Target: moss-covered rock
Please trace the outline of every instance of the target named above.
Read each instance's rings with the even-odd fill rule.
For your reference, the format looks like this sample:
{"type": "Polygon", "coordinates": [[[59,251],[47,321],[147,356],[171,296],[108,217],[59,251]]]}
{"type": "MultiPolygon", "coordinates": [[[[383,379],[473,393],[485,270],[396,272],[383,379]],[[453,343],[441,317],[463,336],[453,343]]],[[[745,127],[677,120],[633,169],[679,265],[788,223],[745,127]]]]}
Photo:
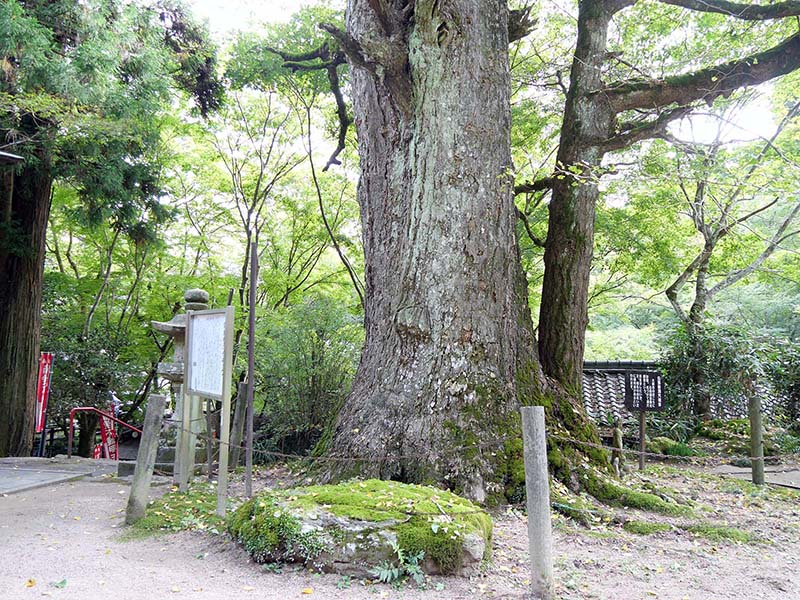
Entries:
{"type": "Polygon", "coordinates": [[[256,562],[299,562],[318,570],[363,577],[384,561],[397,562],[395,547],[399,547],[407,554],[424,553],[423,570],[430,574],[472,574],[490,554],[492,525],[491,518],[477,506],[454,494],[431,487],[376,480],[352,480],[345,483],[265,492],[240,506],[228,519],[227,527],[232,536],[243,545],[256,562]]]}

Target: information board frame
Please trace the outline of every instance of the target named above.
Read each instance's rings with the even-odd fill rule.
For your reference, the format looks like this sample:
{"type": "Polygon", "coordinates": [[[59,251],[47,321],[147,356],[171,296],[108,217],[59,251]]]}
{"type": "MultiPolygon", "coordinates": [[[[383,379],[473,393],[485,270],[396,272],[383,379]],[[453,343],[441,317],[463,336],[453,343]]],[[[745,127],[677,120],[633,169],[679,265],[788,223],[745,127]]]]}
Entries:
{"type": "Polygon", "coordinates": [[[187,311],[186,316],[185,382],[187,394],[218,400],[223,400],[226,375],[226,357],[232,353],[233,337],[233,311],[231,306],[221,309],[213,309],[198,311],[187,311]],[[199,321],[208,317],[223,317],[222,332],[215,332],[220,339],[211,341],[222,341],[222,352],[219,356],[219,363],[205,366],[209,369],[217,368],[220,375],[217,390],[202,385],[203,382],[195,381],[196,361],[201,357],[196,355],[196,337],[202,330],[199,326],[199,321]]]}

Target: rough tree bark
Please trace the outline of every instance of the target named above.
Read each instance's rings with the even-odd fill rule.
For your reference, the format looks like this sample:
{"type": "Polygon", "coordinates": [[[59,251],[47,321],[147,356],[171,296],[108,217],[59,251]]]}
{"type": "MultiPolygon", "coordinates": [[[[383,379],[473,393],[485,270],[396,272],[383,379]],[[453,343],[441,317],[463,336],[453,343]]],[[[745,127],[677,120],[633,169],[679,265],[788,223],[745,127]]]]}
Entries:
{"type": "Polygon", "coordinates": [[[45,233],[50,207],[51,178],[46,166],[47,160],[45,156],[30,157],[34,163],[23,167],[14,175],[9,227],[0,228],[0,456],[25,456],[30,454],[33,440],[33,424],[40,335],[39,331],[42,294],[43,265],[45,248],[45,233]]]}
{"type": "MultiPolygon", "coordinates": [[[[553,429],[563,424],[569,434],[595,440],[594,430],[572,398],[553,393],[541,373],[527,300],[527,284],[521,267],[515,229],[517,217],[513,201],[513,170],[510,153],[510,120],[508,46],[508,10],[505,0],[421,0],[403,5],[377,0],[350,0],[347,10],[347,33],[327,27],[346,50],[351,66],[355,121],[358,131],[361,172],[358,194],[361,210],[366,267],[366,341],[353,388],[324,446],[333,456],[406,457],[357,464],[358,474],[413,481],[442,481],[478,500],[513,484],[512,449],[496,442],[518,432],[519,404],[546,404],[550,409],[553,429]]],[[[340,477],[347,469],[337,464],[329,474],[340,477]]]]}

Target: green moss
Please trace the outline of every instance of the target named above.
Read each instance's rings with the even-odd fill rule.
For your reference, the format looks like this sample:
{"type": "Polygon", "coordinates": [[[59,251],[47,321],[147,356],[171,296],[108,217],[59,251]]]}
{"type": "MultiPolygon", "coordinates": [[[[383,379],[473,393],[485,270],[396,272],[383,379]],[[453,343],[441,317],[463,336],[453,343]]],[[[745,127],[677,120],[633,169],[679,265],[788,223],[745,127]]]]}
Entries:
{"type": "Polygon", "coordinates": [[[633,520],[624,523],[623,528],[626,532],[642,535],[649,535],[661,532],[668,531],[672,529],[671,525],[664,523],[657,523],[633,520]]]}
{"type": "Polygon", "coordinates": [[[585,487],[588,493],[606,504],[621,506],[670,515],[689,515],[693,512],[690,507],[667,501],[657,495],[620,486],[604,476],[590,472],[585,475],[585,487]]]}
{"type": "Polygon", "coordinates": [[[326,549],[321,533],[315,531],[303,532],[299,519],[278,502],[276,498],[268,494],[263,494],[239,507],[228,519],[227,528],[231,535],[242,544],[255,561],[261,563],[278,560],[289,555],[300,555],[306,562],[312,560],[326,549]]]}
{"type": "Polygon", "coordinates": [[[756,536],[746,531],[732,527],[707,524],[691,524],[689,525],[680,525],[681,528],[698,536],[714,541],[731,541],[743,543],[749,543],[759,540],[756,536]]]}
{"type": "Polygon", "coordinates": [[[602,522],[609,522],[613,516],[611,512],[597,506],[581,495],[571,493],[564,487],[553,484],[551,487],[551,505],[554,510],[575,521],[583,525],[588,526],[595,525],[602,522]]]}
{"type": "Polygon", "coordinates": [[[657,437],[648,441],[646,447],[646,451],[671,456],[698,456],[704,453],[697,451],[685,444],[666,437],[657,437]]]}
{"type": "Polygon", "coordinates": [[[150,535],[188,530],[206,530],[214,532],[222,531],[225,522],[216,515],[216,488],[206,483],[193,484],[186,493],[179,492],[177,488],[173,488],[170,492],[153,501],[148,505],[145,516],[124,533],[123,539],[131,539],[143,537],[150,535]]]}
{"type": "Polygon", "coordinates": [[[434,533],[429,523],[406,523],[395,528],[399,547],[412,554],[414,553],[423,552],[425,557],[433,560],[444,573],[455,572],[460,566],[462,542],[459,536],[448,531],[446,525],[434,533]]]}
{"type": "Polygon", "coordinates": [[[426,557],[432,559],[444,573],[458,570],[464,536],[478,533],[491,548],[492,523],[490,516],[468,501],[450,492],[425,486],[373,479],[364,481],[353,480],[336,485],[324,485],[263,493],[244,504],[228,518],[228,531],[244,546],[257,562],[273,561],[297,553],[309,560],[324,550],[314,532],[301,534],[299,516],[324,511],[333,515],[371,523],[396,533],[399,546],[408,553],[424,552],[426,557]]]}

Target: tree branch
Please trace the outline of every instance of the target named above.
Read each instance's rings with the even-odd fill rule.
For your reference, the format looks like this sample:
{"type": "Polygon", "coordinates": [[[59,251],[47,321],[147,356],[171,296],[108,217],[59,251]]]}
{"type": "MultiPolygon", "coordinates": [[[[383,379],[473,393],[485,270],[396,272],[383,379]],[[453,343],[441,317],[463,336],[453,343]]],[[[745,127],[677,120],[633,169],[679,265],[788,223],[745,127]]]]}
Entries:
{"type": "Polygon", "coordinates": [[[526,214],[515,207],[516,212],[518,217],[522,222],[529,238],[530,238],[534,245],[541,248],[545,248],[545,241],[541,238],[535,235],[532,230],[530,224],[529,220],[526,214]]]}
{"type": "Polygon", "coordinates": [[[331,24],[325,23],[321,23],[317,26],[328,33],[339,42],[342,50],[352,63],[360,67],[373,71],[375,66],[372,60],[368,58],[360,44],[351,36],[346,32],[331,24]]]}
{"type": "MultiPolygon", "coordinates": [[[[769,241],[767,245],[758,257],[749,265],[730,274],[718,283],[708,291],[708,297],[709,299],[719,292],[726,288],[731,286],[752,273],[768,258],[772,255],[782,241],[788,237],[784,235],[785,231],[795,218],[800,211],[800,202],[798,202],[769,241]]],[[[794,232],[791,235],[798,233],[794,232]]]]}
{"type": "Polygon", "coordinates": [[[760,5],[731,2],[724,0],[658,0],[662,3],[681,7],[696,11],[716,13],[744,20],[764,20],[777,19],[800,15],[800,0],[788,0],[772,4],[760,5]]]}
{"type": "Polygon", "coordinates": [[[509,44],[522,39],[531,33],[536,24],[536,20],[531,18],[530,14],[532,7],[531,5],[521,9],[510,10],[508,20],[508,28],[509,44]]]}
{"type": "Polygon", "coordinates": [[[667,132],[667,126],[674,120],[682,117],[688,114],[692,111],[691,107],[682,106],[675,109],[665,111],[658,115],[656,119],[640,123],[636,123],[624,124],[620,126],[620,133],[608,139],[601,145],[602,149],[606,152],[626,148],[637,142],[647,139],[664,136],[667,132]]]}
{"type": "Polygon", "coordinates": [[[337,107],[337,115],[339,123],[339,128],[337,146],[323,168],[323,172],[327,171],[331,165],[340,165],[341,161],[337,159],[339,155],[345,148],[347,131],[352,121],[348,115],[347,108],[341,89],[336,65],[330,65],[327,69],[327,73],[332,92],[335,98],[337,107]]]}
{"type": "Polygon", "coordinates": [[[527,182],[515,185],[513,194],[518,195],[522,194],[548,190],[552,188],[555,180],[553,176],[549,176],[538,179],[533,182],[527,182]]]}
{"type": "Polygon", "coordinates": [[[702,100],[710,104],[716,97],[729,95],[734,91],[740,88],[759,84],[792,71],[800,67],[800,34],[794,34],[776,46],[765,51],[747,56],[741,59],[710,67],[688,74],[674,76],[661,80],[634,81],[615,84],[597,92],[605,94],[614,110],[618,112],[639,108],[647,109],[664,107],[674,103],[685,105],[693,101],[702,100]]]}

